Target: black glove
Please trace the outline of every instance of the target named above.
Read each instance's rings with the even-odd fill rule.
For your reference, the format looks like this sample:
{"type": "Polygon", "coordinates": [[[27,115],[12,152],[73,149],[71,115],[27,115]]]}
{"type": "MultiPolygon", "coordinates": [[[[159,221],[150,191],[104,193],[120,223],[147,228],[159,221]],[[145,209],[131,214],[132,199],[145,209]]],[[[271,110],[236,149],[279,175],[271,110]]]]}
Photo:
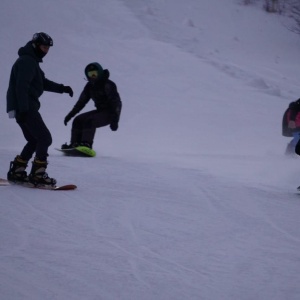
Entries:
{"type": "Polygon", "coordinates": [[[16,117],[16,119],[17,123],[21,124],[26,122],[27,116],[27,112],[17,112],[16,117]]]}
{"type": "Polygon", "coordinates": [[[68,93],[70,97],[73,97],[73,91],[71,87],[69,86],[63,86],[63,93],[68,93]]]}
{"type": "Polygon", "coordinates": [[[70,113],[65,117],[64,121],[64,125],[67,126],[67,123],[72,119],[74,115],[71,113],[70,113]]]}
{"type": "Polygon", "coordinates": [[[115,122],[110,124],[110,129],[113,131],[117,131],[118,129],[118,123],[115,122]]]}

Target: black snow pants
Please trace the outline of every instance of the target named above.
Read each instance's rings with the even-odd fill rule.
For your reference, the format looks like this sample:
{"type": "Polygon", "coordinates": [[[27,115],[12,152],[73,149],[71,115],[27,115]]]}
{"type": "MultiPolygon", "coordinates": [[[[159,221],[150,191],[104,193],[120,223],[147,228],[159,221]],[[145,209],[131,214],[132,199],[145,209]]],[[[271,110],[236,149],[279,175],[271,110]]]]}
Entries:
{"type": "Polygon", "coordinates": [[[91,145],[93,144],[94,138],[96,132],[96,128],[107,126],[111,123],[111,115],[109,111],[103,111],[93,110],[79,115],[73,120],[71,134],[71,144],[85,142],[91,145]]]}
{"type": "Polygon", "coordinates": [[[35,152],[37,159],[43,161],[47,160],[49,146],[52,144],[52,137],[50,132],[44,122],[39,112],[37,111],[29,111],[26,116],[25,120],[21,122],[16,121],[21,128],[24,136],[27,142],[22,151],[20,155],[23,159],[29,161],[35,152]]]}

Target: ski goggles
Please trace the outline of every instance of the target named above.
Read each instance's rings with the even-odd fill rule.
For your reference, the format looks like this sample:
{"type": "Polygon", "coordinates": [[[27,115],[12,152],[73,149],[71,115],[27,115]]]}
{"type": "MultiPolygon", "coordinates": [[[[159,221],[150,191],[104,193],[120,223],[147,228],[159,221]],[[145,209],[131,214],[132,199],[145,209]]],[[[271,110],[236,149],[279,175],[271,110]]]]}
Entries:
{"type": "Polygon", "coordinates": [[[91,70],[93,71],[88,71],[87,73],[88,77],[97,77],[98,75],[98,71],[96,70],[91,70]]]}

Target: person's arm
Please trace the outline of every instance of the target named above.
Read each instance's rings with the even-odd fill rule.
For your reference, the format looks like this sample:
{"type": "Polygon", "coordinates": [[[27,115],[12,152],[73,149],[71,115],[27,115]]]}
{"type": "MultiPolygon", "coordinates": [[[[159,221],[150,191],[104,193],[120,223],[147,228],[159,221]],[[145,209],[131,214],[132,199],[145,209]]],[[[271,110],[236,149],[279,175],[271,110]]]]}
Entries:
{"type": "Polygon", "coordinates": [[[81,94],[78,100],[71,111],[67,114],[64,120],[64,124],[67,125],[68,122],[78,113],[83,109],[90,99],[90,95],[88,87],[88,84],[87,84],[81,94]]]}

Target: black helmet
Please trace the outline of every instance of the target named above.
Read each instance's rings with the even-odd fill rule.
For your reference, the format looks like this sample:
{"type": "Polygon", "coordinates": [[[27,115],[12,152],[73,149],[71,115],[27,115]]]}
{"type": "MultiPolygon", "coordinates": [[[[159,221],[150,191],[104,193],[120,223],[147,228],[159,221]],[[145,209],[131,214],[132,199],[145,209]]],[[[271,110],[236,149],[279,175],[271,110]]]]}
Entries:
{"type": "Polygon", "coordinates": [[[38,32],[33,35],[32,42],[37,45],[53,46],[53,41],[51,37],[47,34],[43,32],[38,32]]]}

